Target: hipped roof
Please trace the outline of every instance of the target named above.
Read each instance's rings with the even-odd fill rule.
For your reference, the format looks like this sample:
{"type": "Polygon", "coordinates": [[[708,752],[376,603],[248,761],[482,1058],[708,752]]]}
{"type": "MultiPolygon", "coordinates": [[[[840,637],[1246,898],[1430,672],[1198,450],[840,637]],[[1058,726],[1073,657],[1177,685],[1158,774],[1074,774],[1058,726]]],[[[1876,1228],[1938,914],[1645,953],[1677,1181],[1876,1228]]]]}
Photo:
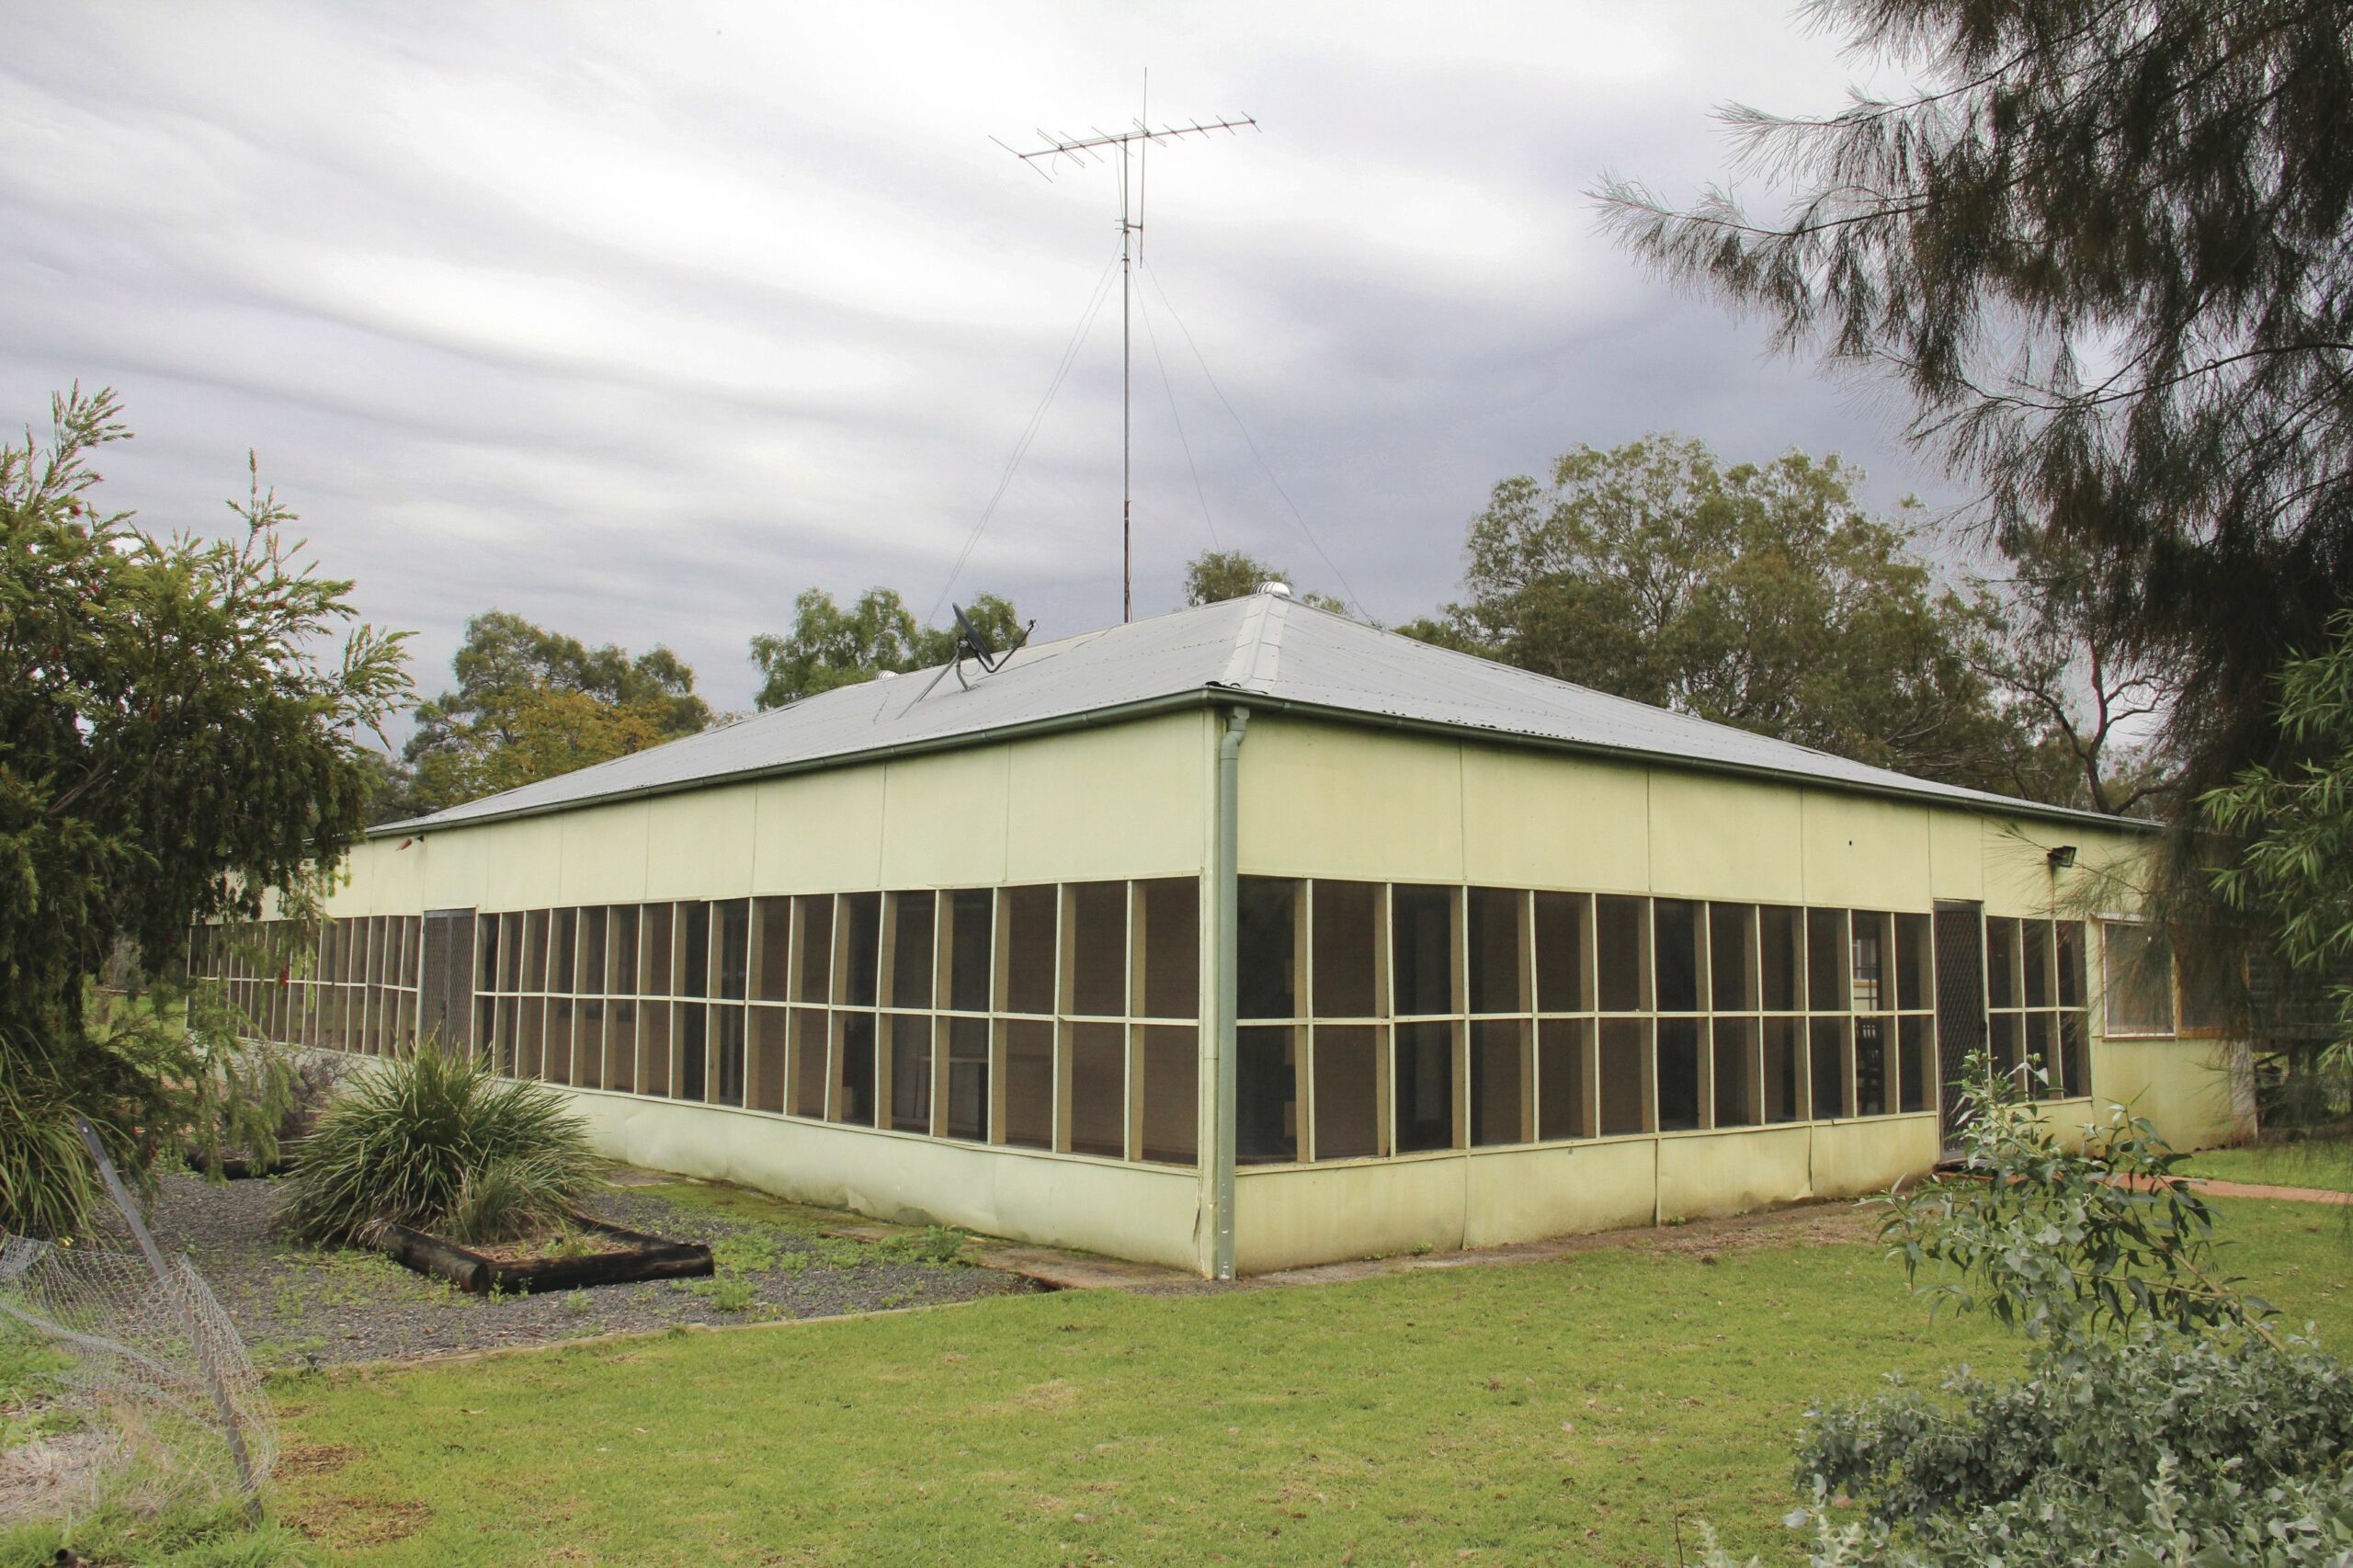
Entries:
{"type": "Polygon", "coordinates": [[[1210,704],[1290,711],[1344,723],[1423,731],[2000,812],[2130,828],[2140,824],[1911,777],[1419,642],[1264,592],[1020,649],[992,674],[967,661],[964,682],[928,670],[847,687],[648,750],[370,831],[375,835],[418,833],[908,754],[949,749],[1210,704]]]}

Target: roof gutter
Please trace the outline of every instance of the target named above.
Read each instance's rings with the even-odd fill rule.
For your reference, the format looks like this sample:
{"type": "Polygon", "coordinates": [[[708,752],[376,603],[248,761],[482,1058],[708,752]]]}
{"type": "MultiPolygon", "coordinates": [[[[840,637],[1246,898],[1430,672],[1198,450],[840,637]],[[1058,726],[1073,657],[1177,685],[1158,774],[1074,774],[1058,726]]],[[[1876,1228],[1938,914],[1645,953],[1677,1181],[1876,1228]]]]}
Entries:
{"type": "Polygon", "coordinates": [[[1256,711],[1293,714],[1333,723],[1576,756],[1607,761],[1644,763],[1921,804],[2121,831],[2156,833],[2158,824],[2000,797],[1947,798],[1891,786],[1624,746],[1612,746],[1279,698],[1241,688],[1207,685],[1138,701],[926,739],[473,815],[446,823],[416,818],[367,829],[369,839],[456,830],[580,808],[1039,737],[1210,707],[1243,706],[1256,711]]]}

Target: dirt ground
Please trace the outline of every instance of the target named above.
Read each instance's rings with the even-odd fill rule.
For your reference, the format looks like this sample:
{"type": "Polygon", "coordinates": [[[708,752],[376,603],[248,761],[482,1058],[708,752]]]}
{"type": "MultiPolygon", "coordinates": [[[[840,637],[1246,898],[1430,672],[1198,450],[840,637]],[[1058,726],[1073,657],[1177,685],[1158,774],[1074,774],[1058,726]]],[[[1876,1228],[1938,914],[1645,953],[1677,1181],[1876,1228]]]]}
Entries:
{"type": "Polygon", "coordinates": [[[215,1183],[178,1175],[167,1177],[151,1221],[160,1245],[188,1254],[237,1325],[258,1366],[301,1367],[435,1356],[691,1324],[732,1324],[958,1301],[1035,1289],[1013,1275],[931,1259],[948,1239],[904,1235],[854,1239],[821,1235],[822,1217],[733,1190],[671,1184],[604,1187],[583,1208],[596,1217],[630,1229],[713,1246],[717,1271],[713,1278],[649,1281],[537,1295],[483,1299],[416,1274],[371,1251],[313,1251],[288,1241],[274,1224],[288,1190],[283,1180],[254,1179],[215,1183]]]}

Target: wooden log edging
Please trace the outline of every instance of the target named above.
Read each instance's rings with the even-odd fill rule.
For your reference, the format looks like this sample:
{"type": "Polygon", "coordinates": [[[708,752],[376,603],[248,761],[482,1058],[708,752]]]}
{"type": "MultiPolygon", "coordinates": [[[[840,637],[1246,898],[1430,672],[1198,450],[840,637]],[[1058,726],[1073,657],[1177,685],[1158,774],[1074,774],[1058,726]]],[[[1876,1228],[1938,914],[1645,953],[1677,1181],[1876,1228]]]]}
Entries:
{"type": "Polygon", "coordinates": [[[533,1293],[659,1278],[708,1277],[713,1273],[712,1254],[706,1244],[676,1241],[631,1231],[574,1213],[574,1228],[622,1244],[620,1249],[574,1257],[546,1258],[513,1263],[500,1261],[461,1244],[404,1225],[387,1224],[374,1241],[376,1247],[407,1268],[446,1280],[469,1294],[533,1293]]]}

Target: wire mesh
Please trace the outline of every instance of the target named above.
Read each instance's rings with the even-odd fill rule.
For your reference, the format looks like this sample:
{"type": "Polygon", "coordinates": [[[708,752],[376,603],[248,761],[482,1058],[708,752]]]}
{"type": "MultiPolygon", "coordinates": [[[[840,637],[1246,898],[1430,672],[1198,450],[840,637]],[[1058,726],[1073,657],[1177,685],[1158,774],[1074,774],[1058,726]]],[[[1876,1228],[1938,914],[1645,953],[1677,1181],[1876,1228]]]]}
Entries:
{"type": "Polygon", "coordinates": [[[0,1362],[12,1366],[40,1416],[35,1437],[0,1453],[0,1517],[78,1509],[121,1493],[155,1505],[193,1495],[213,1500],[255,1493],[271,1471],[278,1453],[275,1416],[241,1336],[195,1267],[184,1257],[164,1257],[161,1277],[140,1252],[97,1241],[55,1242],[13,1234],[0,1237],[0,1362]]]}

